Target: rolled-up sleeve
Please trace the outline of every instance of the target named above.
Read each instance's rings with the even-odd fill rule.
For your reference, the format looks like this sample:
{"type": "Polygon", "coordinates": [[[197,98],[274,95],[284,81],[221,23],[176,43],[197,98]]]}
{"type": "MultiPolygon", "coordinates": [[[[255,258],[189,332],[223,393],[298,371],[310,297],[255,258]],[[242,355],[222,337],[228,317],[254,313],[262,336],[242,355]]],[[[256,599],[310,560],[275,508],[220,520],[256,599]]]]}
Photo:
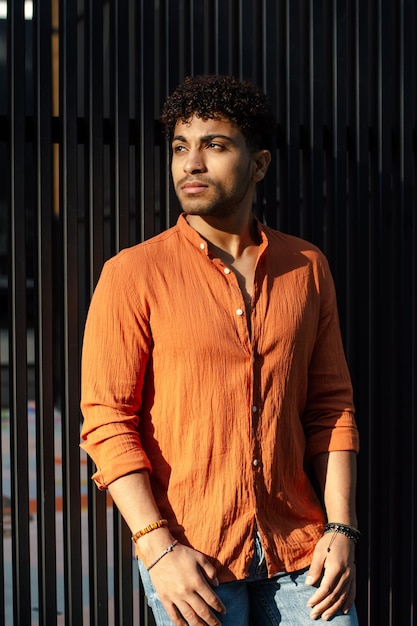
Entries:
{"type": "Polygon", "coordinates": [[[139,414],[141,405],[143,381],[150,351],[151,339],[146,313],[140,308],[135,292],[116,261],[113,259],[105,264],[90,305],[85,328],[82,357],[81,408],[84,418],[81,447],[93,458],[97,468],[93,478],[100,489],[105,489],[112,481],[126,474],[145,469],[151,471],[150,462],[142,447],[139,434],[139,414]]]}
{"type": "Polygon", "coordinates": [[[320,297],[320,316],[315,344],[309,367],[307,399],[303,416],[303,424],[306,436],[306,454],[307,458],[326,452],[341,450],[359,451],[359,437],[355,419],[352,386],[342,343],[334,284],[326,259],[322,257],[316,268],[316,282],[320,297]]]}

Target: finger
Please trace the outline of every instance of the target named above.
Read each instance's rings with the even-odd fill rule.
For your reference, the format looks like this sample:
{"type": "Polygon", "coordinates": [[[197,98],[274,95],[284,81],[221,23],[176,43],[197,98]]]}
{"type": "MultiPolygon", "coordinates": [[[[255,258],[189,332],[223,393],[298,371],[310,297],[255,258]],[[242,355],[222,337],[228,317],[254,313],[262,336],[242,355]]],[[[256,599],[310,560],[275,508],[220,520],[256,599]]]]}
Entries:
{"type": "Polygon", "coordinates": [[[309,606],[313,606],[323,601],[327,597],[333,593],[338,587],[339,579],[334,579],[329,576],[325,573],[318,588],[316,592],[312,595],[307,604],[309,606]]]}
{"type": "Polygon", "coordinates": [[[353,580],[348,592],[347,597],[341,609],[344,614],[347,614],[352,607],[355,601],[356,593],[356,584],[355,580],[353,580]]]}
{"type": "MultiPolygon", "coordinates": [[[[197,614],[212,615],[210,608],[223,615],[227,610],[220,599],[210,585],[200,564],[199,563],[198,572],[195,577],[189,579],[187,587],[183,589],[181,594],[178,598],[179,602],[184,601],[187,610],[187,606],[191,606],[197,614]]],[[[179,603],[173,598],[175,604],[179,607],[179,603]]],[[[188,620],[187,616],[184,617],[188,620]]],[[[206,622],[210,624],[212,622],[206,622]]],[[[182,611],[180,612],[184,615],[182,611]]]]}
{"type": "Polygon", "coordinates": [[[350,595],[350,585],[348,582],[339,584],[333,591],[329,589],[328,593],[323,600],[315,604],[312,609],[310,616],[312,619],[316,619],[320,617],[325,620],[329,619],[335,615],[338,611],[342,611],[348,598],[350,595]]]}
{"type": "Polygon", "coordinates": [[[198,594],[195,594],[188,603],[182,602],[178,603],[178,609],[188,625],[189,624],[193,626],[202,624],[210,626],[219,626],[222,624],[209,608],[206,602],[199,598],[198,594]]]}
{"type": "Polygon", "coordinates": [[[316,619],[320,617],[325,621],[332,619],[338,612],[346,613],[343,608],[347,597],[347,591],[342,591],[338,597],[330,597],[324,602],[316,606],[312,611],[310,615],[311,619],[316,619]]]}
{"type": "MultiPolygon", "coordinates": [[[[219,598],[211,589],[205,585],[198,588],[197,591],[204,601],[216,611],[222,614],[226,613],[226,608],[219,598]]],[[[216,568],[207,560],[200,564],[200,571],[205,582],[206,579],[212,586],[218,586],[219,582],[218,583],[216,568]]]]}
{"type": "Polygon", "coordinates": [[[220,599],[210,588],[205,585],[205,586],[198,589],[198,593],[204,602],[206,606],[210,607],[220,614],[226,614],[226,608],[220,599]]]}
{"type": "Polygon", "coordinates": [[[162,601],[162,603],[166,611],[169,618],[173,623],[176,626],[182,626],[187,625],[187,623],[183,618],[179,612],[174,604],[170,603],[166,603],[162,601]]]}
{"type": "Polygon", "coordinates": [[[196,593],[196,600],[190,599],[190,603],[179,600],[176,605],[172,603],[163,603],[168,616],[175,626],[186,626],[191,625],[193,626],[202,624],[212,626],[219,626],[222,624],[219,620],[210,610],[207,604],[200,599],[198,599],[198,595],[196,593]]]}
{"type": "Polygon", "coordinates": [[[327,621],[334,617],[342,607],[345,599],[345,594],[344,593],[337,599],[335,599],[329,607],[322,607],[319,605],[313,609],[310,615],[311,619],[316,619],[319,617],[325,621],[327,621]]]}

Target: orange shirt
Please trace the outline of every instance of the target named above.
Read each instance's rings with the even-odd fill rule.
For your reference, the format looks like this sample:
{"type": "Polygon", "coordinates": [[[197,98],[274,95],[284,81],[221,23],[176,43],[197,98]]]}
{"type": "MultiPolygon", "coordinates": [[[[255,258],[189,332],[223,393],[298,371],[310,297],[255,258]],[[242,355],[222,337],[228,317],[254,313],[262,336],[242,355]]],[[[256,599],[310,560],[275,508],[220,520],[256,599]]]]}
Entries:
{"type": "Polygon", "coordinates": [[[353,415],[352,390],[341,341],[333,282],[326,259],[314,245],[257,224],[262,239],[256,267],[250,329],[246,318],[244,301],[235,274],[210,252],[206,242],[181,215],[176,226],[143,243],[123,251],[105,264],[91,303],[85,330],[82,367],[83,446],[98,466],[93,480],[103,489],[116,478],[138,470],[149,469],[154,496],[175,537],[215,560],[220,582],[246,577],[253,555],[255,522],[260,533],[270,576],[281,570],[293,571],[309,565],[316,542],[323,532],[323,511],[303,468],[306,460],[319,453],[335,450],[358,450],[358,436],[353,415]]]}

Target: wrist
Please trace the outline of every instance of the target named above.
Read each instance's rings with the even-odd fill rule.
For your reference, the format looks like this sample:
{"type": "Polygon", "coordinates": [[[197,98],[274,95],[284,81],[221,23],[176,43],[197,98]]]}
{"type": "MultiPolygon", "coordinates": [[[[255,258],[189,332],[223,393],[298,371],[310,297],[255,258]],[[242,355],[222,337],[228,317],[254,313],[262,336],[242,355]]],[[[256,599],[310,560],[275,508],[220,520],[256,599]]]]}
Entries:
{"type": "Polygon", "coordinates": [[[340,506],[326,507],[325,511],[328,524],[329,523],[337,523],[347,525],[352,527],[358,530],[358,520],[355,509],[346,503],[346,506],[340,506]]]}
{"type": "Polygon", "coordinates": [[[150,564],[147,565],[147,570],[148,572],[156,565],[167,555],[171,552],[172,552],[178,543],[178,540],[174,540],[170,545],[161,552],[157,558],[153,560],[150,564]]]}
{"type": "Polygon", "coordinates": [[[149,524],[145,527],[137,531],[130,539],[135,543],[142,537],[150,533],[163,527],[168,525],[167,519],[160,519],[159,521],[153,522],[149,524]]]}
{"type": "MultiPolygon", "coordinates": [[[[361,533],[357,528],[347,524],[343,524],[338,522],[328,522],[325,527],[324,534],[330,533],[337,534],[342,534],[350,540],[356,545],[360,538],[361,533]]],[[[328,551],[330,551],[330,547],[329,545],[328,551]]]]}
{"type": "Polygon", "coordinates": [[[135,552],[137,557],[146,565],[154,561],[154,559],[174,541],[174,538],[167,527],[162,527],[154,532],[145,535],[139,538],[135,543],[135,552]]]}

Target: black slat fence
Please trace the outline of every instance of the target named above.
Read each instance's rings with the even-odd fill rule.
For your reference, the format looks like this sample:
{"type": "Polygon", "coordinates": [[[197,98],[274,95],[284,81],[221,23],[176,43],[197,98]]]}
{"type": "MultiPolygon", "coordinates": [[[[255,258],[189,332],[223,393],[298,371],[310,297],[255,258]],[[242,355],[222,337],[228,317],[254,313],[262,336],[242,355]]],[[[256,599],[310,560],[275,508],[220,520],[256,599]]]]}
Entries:
{"type": "Polygon", "coordinates": [[[0,548],[0,625],[153,624],[144,601],[127,528],[107,496],[91,484],[92,464],[79,449],[81,418],[79,408],[81,343],[86,311],[104,261],[122,248],[151,237],[176,222],[178,207],[169,180],[169,151],[157,121],[164,98],[187,74],[228,73],[257,82],[266,90],[279,120],[276,150],[267,180],[258,191],[255,211],[269,225],[314,241],[327,254],[336,280],[342,331],[353,380],[362,447],[359,459],[358,507],[362,539],[358,552],[358,609],[361,626],[416,626],[417,521],[416,517],[417,399],[417,195],[417,7],[414,0],[44,0],[0,0],[0,287],[1,403],[0,492],[3,508],[0,548]]]}

